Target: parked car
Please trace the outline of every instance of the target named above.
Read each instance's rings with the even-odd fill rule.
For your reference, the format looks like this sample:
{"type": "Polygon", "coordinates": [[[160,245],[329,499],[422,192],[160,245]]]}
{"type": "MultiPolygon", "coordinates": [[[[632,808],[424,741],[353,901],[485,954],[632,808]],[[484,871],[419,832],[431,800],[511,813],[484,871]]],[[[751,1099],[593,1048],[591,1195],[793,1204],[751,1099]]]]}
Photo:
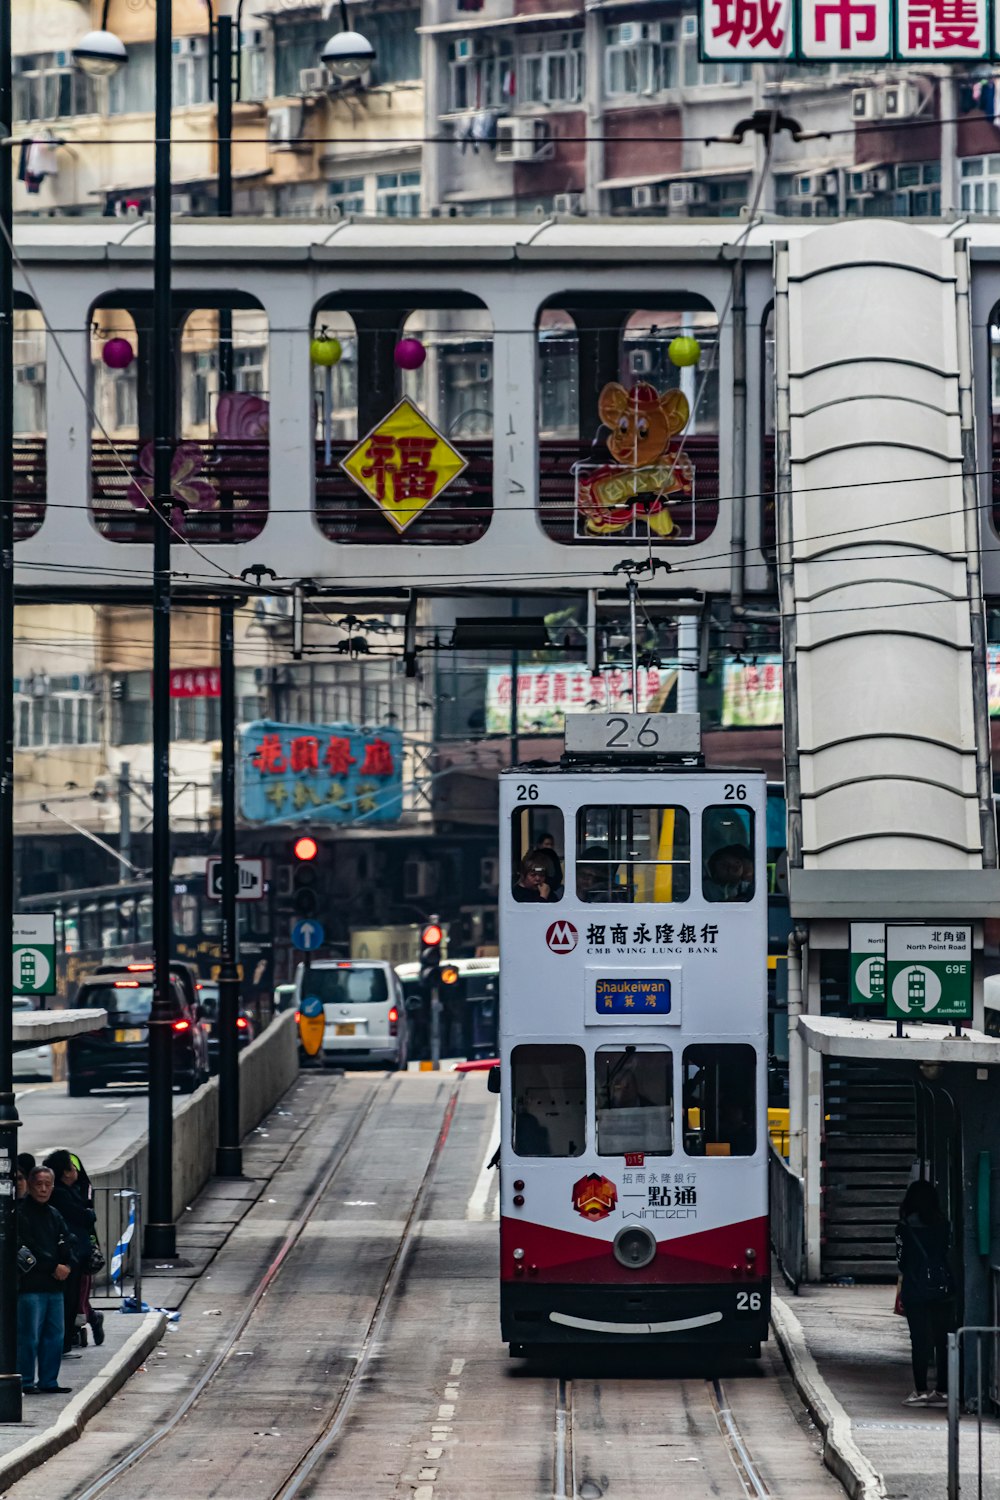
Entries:
{"type": "MultiPolygon", "coordinates": [[[[53,1064],[52,1049],[49,1043],[15,1051],[13,1055],[13,1076],[14,1080],[29,1079],[41,1079],[51,1081],[53,1077],[53,1064]]],[[[31,1012],[36,1008],[30,998],[23,996],[13,996],[13,1006],[15,1015],[31,1012]]]]}
{"type": "Polygon", "coordinates": [[[277,1015],[295,1007],[296,1001],[296,983],[286,983],[275,986],[273,997],[273,1014],[277,1015]]]}
{"type": "MultiPolygon", "coordinates": [[[[214,982],[198,982],[197,995],[200,1012],[200,1025],[207,1039],[210,1071],[214,1074],[218,1072],[220,1047],[218,1031],[219,1011],[219,985],[214,982]]],[[[254,1029],[252,1019],[248,1012],[241,1006],[237,1018],[238,1047],[242,1050],[254,1039],[254,1029]]]]}
{"type": "MultiPolygon", "coordinates": [[[[107,1023],[91,1032],[70,1037],[67,1043],[68,1093],[76,1098],[113,1083],[147,1084],[149,1069],[148,1023],[153,1001],[152,964],[144,963],[121,968],[103,967],[80,982],[74,1008],[107,1010],[107,1023]]],[[[173,1046],[173,1076],[182,1093],[192,1092],[209,1077],[208,1039],[201,1027],[195,976],[185,963],[171,963],[171,1022],[173,1046]]]]}
{"type": "Polygon", "coordinates": [[[343,1065],[359,1061],[378,1063],[402,1070],[407,1066],[408,1054],[406,1020],[402,987],[392,965],[385,961],[313,960],[307,970],[301,963],[296,970],[296,1007],[300,1009],[303,999],[317,997],[323,1005],[324,1031],[321,1053],[322,1063],[343,1065]]]}

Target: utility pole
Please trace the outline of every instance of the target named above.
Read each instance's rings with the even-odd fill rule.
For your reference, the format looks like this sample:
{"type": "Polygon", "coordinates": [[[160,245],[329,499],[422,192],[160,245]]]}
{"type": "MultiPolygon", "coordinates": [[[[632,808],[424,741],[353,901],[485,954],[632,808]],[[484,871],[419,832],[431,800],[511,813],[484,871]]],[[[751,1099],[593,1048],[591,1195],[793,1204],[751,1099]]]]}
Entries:
{"type": "Polygon", "coordinates": [[[174,444],[174,369],[171,300],[171,174],[172,0],[156,0],[155,63],[155,207],[152,374],[154,427],[153,522],[153,699],[152,878],[154,967],[154,995],[149,1027],[149,1188],[145,1243],[146,1255],[168,1259],[176,1253],[176,1234],[173,1218],[173,1147],[171,959],[171,901],[169,764],[170,748],[171,474],[174,444]]]}
{"type": "Polygon", "coordinates": [[[13,1087],[13,987],[12,932],[14,897],[13,829],[14,795],[14,707],[13,703],[14,569],[13,329],[14,307],[12,239],[13,207],[11,129],[12,117],[12,63],[11,0],[0,0],[0,124],[6,144],[0,146],[0,229],[4,242],[0,247],[0,1422],[20,1422],[22,1417],[21,1383],[17,1360],[17,1235],[14,1178],[19,1123],[13,1087]]]}
{"type": "MultiPolygon", "coordinates": [[[[123,861],[131,862],[131,846],[130,763],[122,762],[119,767],[117,788],[118,794],[119,828],[118,851],[123,861]]],[[[124,883],[133,877],[127,863],[119,862],[119,882],[124,883]]]]}
{"type": "MultiPolygon", "coordinates": [[[[242,1176],[242,1154],[240,1140],[240,1088],[237,1025],[240,1006],[240,981],[238,963],[236,821],[234,600],[229,596],[219,602],[221,785],[221,942],[219,984],[219,1142],[216,1154],[216,1174],[236,1178],[242,1176]]],[[[220,8],[215,34],[216,60],[218,159],[218,211],[222,219],[232,216],[233,19],[220,8]]],[[[219,310],[219,393],[233,390],[233,314],[228,307],[219,310]]]]}

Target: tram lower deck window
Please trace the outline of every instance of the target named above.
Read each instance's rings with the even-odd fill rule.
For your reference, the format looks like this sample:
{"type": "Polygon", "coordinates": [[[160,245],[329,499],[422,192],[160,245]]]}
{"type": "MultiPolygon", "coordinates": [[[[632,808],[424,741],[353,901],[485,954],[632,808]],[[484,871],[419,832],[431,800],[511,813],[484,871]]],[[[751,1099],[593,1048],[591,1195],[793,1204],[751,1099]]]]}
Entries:
{"type": "Polygon", "coordinates": [[[673,1151],[672,1080],[672,1052],[664,1047],[609,1046],[600,1048],[595,1057],[597,1141],[599,1154],[604,1156],[638,1152],[663,1155],[673,1151]]]}
{"type": "Polygon", "coordinates": [[[589,806],[578,811],[576,881],[578,900],[588,903],[664,904],[687,901],[690,894],[690,821],[688,811],[683,807],[589,806]]]}
{"type": "Polygon", "coordinates": [[[756,1106],[757,1090],[755,1049],[747,1044],[696,1044],[686,1047],[683,1056],[683,1108],[685,1153],[690,1156],[749,1156],[754,1154],[757,1144],[756,1106]]]}
{"type": "Polygon", "coordinates": [[[513,1147],[515,1154],[525,1157],[573,1157],[583,1154],[586,1138],[586,1064],[583,1049],[573,1045],[524,1044],[514,1048],[511,1055],[513,1110],[513,1147]]]}

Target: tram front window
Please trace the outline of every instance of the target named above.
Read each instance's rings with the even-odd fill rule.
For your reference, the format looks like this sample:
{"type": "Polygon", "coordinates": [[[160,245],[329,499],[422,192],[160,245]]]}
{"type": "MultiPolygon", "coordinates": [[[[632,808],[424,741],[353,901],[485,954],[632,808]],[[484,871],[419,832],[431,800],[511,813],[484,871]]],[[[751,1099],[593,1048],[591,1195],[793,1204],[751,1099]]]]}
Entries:
{"type": "Polygon", "coordinates": [[[586,1137],[586,1068],[584,1051],[574,1045],[525,1044],[514,1048],[511,1055],[513,1110],[513,1150],[520,1157],[573,1157],[583,1154],[586,1137]]]}
{"type": "Polygon", "coordinates": [[[639,904],[658,904],[684,902],[690,895],[690,818],[686,809],[679,807],[593,806],[581,808],[577,815],[577,855],[576,878],[578,900],[591,904],[622,903],[639,904]]]}
{"type": "Polygon", "coordinates": [[[702,865],[704,898],[710,902],[746,902],[751,900],[755,892],[754,850],[754,816],[751,809],[725,804],[707,807],[702,815],[702,865]]]}
{"type": "Polygon", "coordinates": [[[599,1154],[604,1156],[638,1152],[665,1155],[673,1151],[672,1098],[672,1053],[664,1047],[611,1046],[599,1049],[595,1057],[597,1138],[599,1154]]]}
{"type": "Polygon", "coordinates": [[[757,1142],[756,1111],[756,1051],[747,1044],[696,1044],[686,1048],[683,1055],[684,1150],[688,1156],[749,1156],[755,1153],[757,1142]]]}
{"type": "Polygon", "coordinates": [[[556,902],[562,899],[564,885],[563,851],[563,820],[561,810],[555,807],[530,805],[516,808],[512,818],[512,895],[518,903],[556,902]]]}

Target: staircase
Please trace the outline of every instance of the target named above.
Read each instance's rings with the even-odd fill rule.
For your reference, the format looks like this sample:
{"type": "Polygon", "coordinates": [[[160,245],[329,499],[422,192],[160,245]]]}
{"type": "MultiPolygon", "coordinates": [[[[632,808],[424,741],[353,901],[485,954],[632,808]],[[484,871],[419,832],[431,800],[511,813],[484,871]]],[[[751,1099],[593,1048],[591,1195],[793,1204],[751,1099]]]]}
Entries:
{"type": "Polygon", "coordinates": [[[824,1059],[824,1103],[827,1116],[823,1164],[824,1210],[822,1273],[824,1278],[846,1277],[875,1282],[894,1281],[896,1276],[894,1231],[900,1205],[917,1155],[915,1097],[912,1083],[885,1074],[885,1065],[838,1059],[824,1059]]]}

